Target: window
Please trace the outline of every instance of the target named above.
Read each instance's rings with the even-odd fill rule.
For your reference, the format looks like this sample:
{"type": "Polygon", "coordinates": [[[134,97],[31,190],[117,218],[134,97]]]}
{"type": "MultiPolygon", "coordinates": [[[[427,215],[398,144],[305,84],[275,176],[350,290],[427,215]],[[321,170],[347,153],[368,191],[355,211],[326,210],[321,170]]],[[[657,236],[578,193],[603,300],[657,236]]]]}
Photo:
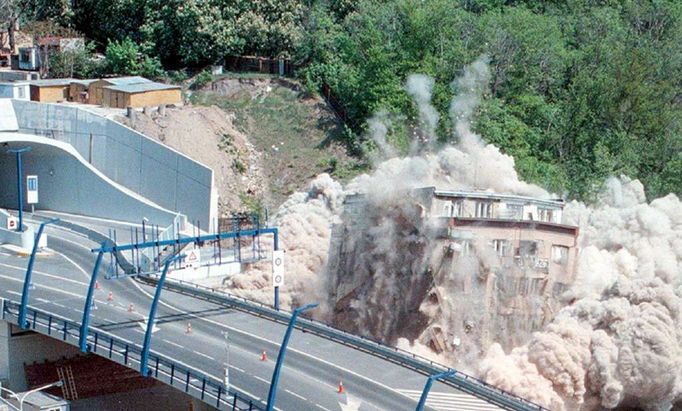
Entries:
{"type": "Polygon", "coordinates": [[[509,255],[510,255],[511,248],[511,244],[509,240],[499,239],[495,239],[492,243],[494,250],[495,248],[496,254],[500,257],[505,257],[509,255]]]}
{"type": "Polygon", "coordinates": [[[568,254],[569,248],[565,246],[557,245],[552,245],[552,262],[561,265],[566,265],[568,262],[568,254]]]}
{"type": "Polygon", "coordinates": [[[549,222],[553,222],[553,210],[548,208],[544,208],[538,207],[538,216],[540,221],[549,222]]]}
{"type": "Polygon", "coordinates": [[[25,90],[23,86],[19,86],[17,90],[18,91],[17,96],[18,99],[22,99],[25,98],[25,90]]]}
{"type": "Polygon", "coordinates": [[[539,247],[538,246],[538,242],[534,241],[525,241],[523,240],[519,242],[519,248],[517,248],[516,256],[525,257],[533,257],[537,256],[539,247]]]}
{"type": "Polygon", "coordinates": [[[515,204],[508,204],[506,205],[508,212],[508,214],[510,219],[521,220],[523,217],[523,205],[515,204]]]}
{"type": "Polygon", "coordinates": [[[460,199],[459,201],[447,202],[444,206],[444,215],[447,217],[460,217],[462,213],[462,202],[460,199]]]}
{"type": "Polygon", "coordinates": [[[492,218],[492,202],[486,201],[478,201],[480,202],[476,202],[476,214],[475,214],[477,218],[492,218]]]}
{"type": "Polygon", "coordinates": [[[471,245],[470,241],[466,240],[455,241],[451,242],[448,248],[448,253],[451,254],[455,253],[460,256],[467,256],[471,254],[471,245]]]}

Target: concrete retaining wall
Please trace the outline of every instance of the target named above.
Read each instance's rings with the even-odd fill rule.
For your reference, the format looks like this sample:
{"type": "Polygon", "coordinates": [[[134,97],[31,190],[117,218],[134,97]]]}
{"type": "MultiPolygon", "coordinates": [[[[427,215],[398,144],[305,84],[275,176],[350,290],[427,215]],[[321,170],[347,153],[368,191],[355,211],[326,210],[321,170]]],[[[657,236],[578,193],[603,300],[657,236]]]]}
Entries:
{"type": "Polygon", "coordinates": [[[106,176],[121,185],[147,198],[162,207],[186,215],[190,221],[200,221],[202,227],[208,227],[209,222],[217,215],[217,197],[213,188],[213,173],[211,169],[121,124],[85,110],[73,106],[12,100],[20,132],[41,135],[71,144],[83,158],[106,176]]]}
{"type": "MultiPolygon", "coordinates": [[[[18,145],[17,141],[32,147],[32,151],[23,156],[24,173],[37,175],[39,180],[39,202],[35,209],[56,211],[133,222],[140,222],[144,216],[152,223],[164,227],[171,225],[176,214],[153,203],[141,196],[116,184],[87,162],[68,144],[42,137],[10,133],[0,133],[0,141],[10,141],[10,146],[18,145]]],[[[0,187],[9,188],[0,190],[0,207],[9,208],[16,208],[17,201],[16,180],[16,168],[11,167],[0,167],[0,187]]],[[[14,156],[0,151],[0,164],[15,164],[14,156]]]]}

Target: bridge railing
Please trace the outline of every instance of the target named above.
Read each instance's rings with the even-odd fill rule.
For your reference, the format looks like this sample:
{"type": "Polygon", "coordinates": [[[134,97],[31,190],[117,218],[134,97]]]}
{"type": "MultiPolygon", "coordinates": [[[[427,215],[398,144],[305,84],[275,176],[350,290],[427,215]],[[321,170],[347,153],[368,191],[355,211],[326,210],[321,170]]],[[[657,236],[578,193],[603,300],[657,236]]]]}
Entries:
{"type": "MultiPolygon", "coordinates": [[[[296,324],[296,328],[345,345],[372,355],[377,356],[427,375],[437,374],[452,369],[444,365],[402,349],[386,345],[376,341],[339,330],[329,325],[311,319],[299,318],[296,324]]],[[[197,284],[174,279],[167,279],[164,288],[215,303],[227,305],[246,312],[287,325],[291,317],[291,313],[281,310],[275,310],[267,305],[197,284]]],[[[439,380],[446,384],[508,410],[529,411],[545,410],[542,406],[521,398],[467,374],[457,371],[454,375],[439,380]]],[[[157,279],[156,275],[138,277],[144,281],[155,283],[157,279]]]]}
{"type": "MultiPolygon", "coordinates": [[[[181,390],[221,410],[244,411],[263,410],[255,400],[225,388],[222,382],[215,378],[205,375],[160,354],[152,352],[149,358],[151,377],[181,390]]],[[[138,345],[91,327],[88,339],[91,352],[131,368],[138,369],[142,352],[138,345]]],[[[77,346],[79,341],[79,324],[64,318],[28,307],[28,316],[31,330],[38,332],[77,346]]],[[[0,299],[2,320],[18,324],[18,316],[20,304],[9,300],[0,299]]]]}

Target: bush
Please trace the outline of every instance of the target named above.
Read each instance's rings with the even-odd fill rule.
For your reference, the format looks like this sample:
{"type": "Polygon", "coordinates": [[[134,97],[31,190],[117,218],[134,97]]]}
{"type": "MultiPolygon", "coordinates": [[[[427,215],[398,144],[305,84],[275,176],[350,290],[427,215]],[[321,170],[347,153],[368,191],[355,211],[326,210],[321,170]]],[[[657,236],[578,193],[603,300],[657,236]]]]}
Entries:
{"type": "Polygon", "coordinates": [[[204,70],[199,74],[195,77],[190,88],[193,90],[197,90],[202,88],[206,85],[213,81],[213,75],[208,71],[204,70]]]}

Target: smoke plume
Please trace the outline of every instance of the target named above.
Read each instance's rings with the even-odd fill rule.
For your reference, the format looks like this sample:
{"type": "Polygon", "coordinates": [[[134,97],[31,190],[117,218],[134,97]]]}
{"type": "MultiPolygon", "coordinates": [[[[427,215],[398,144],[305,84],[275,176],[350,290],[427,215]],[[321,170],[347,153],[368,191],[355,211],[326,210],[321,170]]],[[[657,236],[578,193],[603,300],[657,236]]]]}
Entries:
{"type": "MultiPolygon", "coordinates": [[[[486,266],[492,257],[488,246],[476,243],[471,256],[453,261],[443,256],[447,251],[436,235],[443,227],[424,218],[418,189],[431,186],[455,190],[480,190],[548,199],[552,196],[542,188],[519,180],[513,158],[484,142],[471,128],[471,120],[490,80],[486,56],[464,68],[462,76],[451,84],[456,94],[449,108],[456,144],[399,158],[385,139],[391,126],[384,112],[369,121],[369,130],[384,158],[371,173],[359,176],[343,187],[326,174],[316,177],[307,192],[294,194],[282,206],[272,222],[280,227],[282,247],[287,250],[285,283],[282,303],[286,308],[314,300],[324,305],[315,315],[345,329],[425,353],[458,368],[475,372],[491,383],[556,410],[613,408],[623,405],[665,410],[680,400],[682,365],[682,329],[681,318],[682,204],[673,194],[647,203],[641,183],[624,177],[609,179],[597,204],[590,206],[575,201],[566,206],[563,223],[580,226],[579,253],[575,283],[553,304],[563,306],[543,329],[530,335],[525,324],[512,324],[506,329],[499,329],[484,307],[486,266]],[[517,346],[505,353],[510,341],[517,346]]],[[[405,88],[417,106],[422,136],[434,137],[439,118],[430,101],[434,81],[421,74],[409,77],[405,88]]],[[[233,279],[230,291],[271,303],[269,266],[265,264],[233,279]]],[[[514,296],[517,305],[534,311],[542,302],[528,296],[514,296]]]]}

